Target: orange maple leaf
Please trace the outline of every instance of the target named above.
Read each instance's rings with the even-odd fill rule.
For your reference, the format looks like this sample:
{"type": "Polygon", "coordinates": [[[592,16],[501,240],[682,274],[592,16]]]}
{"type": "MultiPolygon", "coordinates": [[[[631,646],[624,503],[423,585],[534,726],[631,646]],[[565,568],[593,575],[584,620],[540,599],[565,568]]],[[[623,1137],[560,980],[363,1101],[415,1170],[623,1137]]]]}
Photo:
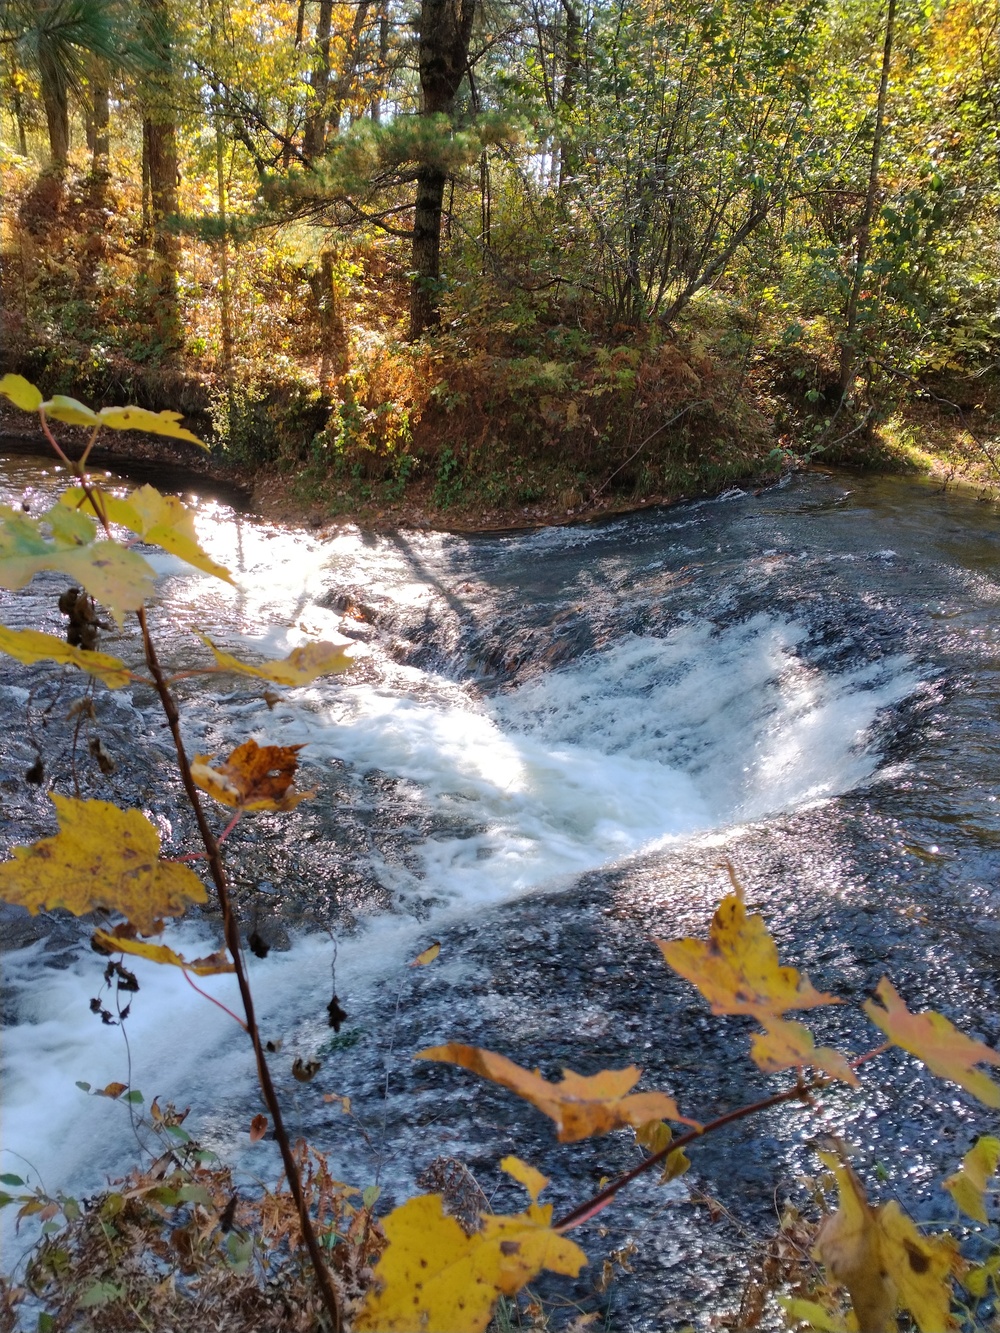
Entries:
{"type": "Polygon", "coordinates": [[[299,793],[291,790],[297,769],[297,754],[304,746],[260,746],[252,739],[237,747],[225,760],[213,760],[212,756],[197,755],[191,765],[192,777],[197,785],[221,804],[244,811],[255,810],[288,811],[314,794],[314,790],[299,793]]]}
{"type": "Polygon", "coordinates": [[[560,1142],[570,1142],[605,1133],[625,1125],[640,1126],[651,1120],[668,1119],[698,1128],[698,1123],[681,1115],[673,1098],[661,1092],[630,1093],[643,1071],[633,1066],[619,1071],[604,1071],[592,1076],[582,1076],[566,1069],[561,1083],[550,1083],[537,1072],[528,1071],[501,1055],[458,1042],[419,1051],[415,1058],[454,1063],[509,1089],[529,1101],[555,1122],[560,1142]]]}

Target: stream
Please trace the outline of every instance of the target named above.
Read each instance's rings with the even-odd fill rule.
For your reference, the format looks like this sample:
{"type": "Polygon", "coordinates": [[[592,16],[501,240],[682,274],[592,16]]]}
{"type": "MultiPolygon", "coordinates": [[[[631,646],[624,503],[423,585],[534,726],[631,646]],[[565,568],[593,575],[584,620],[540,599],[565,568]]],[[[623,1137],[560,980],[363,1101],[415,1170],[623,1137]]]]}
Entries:
{"type": "MultiPolygon", "coordinates": [[[[355,640],[356,670],[271,700],[247,678],[210,677],[178,686],[190,750],[222,755],[246,738],[303,748],[299,785],[316,793],[292,814],[246,816],[228,842],[243,921],[271,946],[266,958],[247,958],[290,1127],[330,1153],[343,1180],[381,1186],[380,1210],[405,1199],[437,1158],[460,1158],[499,1211],[523,1207],[524,1193],[498,1171],[499,1158],[513,1151],[553,1178],[544,1198],[563,1211],[639,1160],[631,1132],[564,1146],[530,1105],[462,1070],[410,1059],[415,1050],[452,1040],[484,1046],[548,1076],[640,1065],[644,1087],[670,1091],[686,1114],[705,1120],[784,1085],[748,1061],[749,1021],[713,1016],[693,988],[667,970],[652,939],[705,934],[732,864],[789,962],[847,1003],[805,1016],[819,1040],[859,1054],[880,1040],[857,1007],[888,974],[912,1010],[936,1008],[977,1039],[1000,1045],[1000,831],[996,776],[1000,671],[1000,517],[995,506],[914,481],[805,472],[771,488],[578,526],[509,534],[307,532],[266,526],[209,497],[197,499],[201,541],[237,578],[232,588],[154,551],[159,593],[150,618],[162,658],[180,667],[206,663],[196,629],[230,651],[276,657],[312,637],[355,640]],[[349,1016],[338,1034],[326,1022],[333,990],[349,1016]],[[311,1083],[292,1079],[295,1058],[321,1062],[311,1083]],[[407,966],[434,939],[442,951],[430,967],[407,966]],[[351,1098],[349,1118],[325,1094],[351,1098]]],[[[804,1207],[817,1134],[841,1134],[874,1198],[897,1197],[918,1221],[950,1221],[954,1208],[938,1182],[997,1116],[896,1050],[869,1069],[862,1092],[832,1088],[815,1111],[784,1105],[695,1145],[689,1175],[665,1187],[644,1178],[575,1235],[592,1260],[579,1278],[539,1283],[558,1329],[584,1311],[619,1333],[710,1327],[713,1316],[737,1310],[748,1271],[788,1198],[804,1207]],[[607,1253],[637,1247],[605,1293],[595,1290],[607,1253]]],[[[74,1087],[118,1080],[192,1110],[187,1127],[252,1179],[278,1175],[274,1144],[247,1142],[257,1103],[249,1045],[227,1016],[192,991],[178,971],[136,961],[140,987],[124,1032],[90,1013],[102,967],[74,919],[0,909],[5,954],[2,1170],[76,1194],[95,1190],[138,1151],[125,1108],[74,1087]]],[[[157,823],[168,856],[193,846],[165,729],[149,689],[96,692],[93,721],[80,721],[81,678],[0,660],[0,773],[5,849],[54,831],[47,787],[140,807],[157,823]],[[86,748],[96,735],[115,772],[104,774],[86,748]],[[42,782],[24,780],[41,756],[42,782]]],[[[43,575],[21,594],[1,593],[4,623],[62,633],[59,577],[43,575]]],[[[47,460],[0,459],[0,500],[42,508],[64,480],[47,460]]],[[[207,910],[170,929],[167,942],[202,952],[218,946],[218,924],[207,910]]],[[[138,667],[141,645],[129,624],[100,645],[138,667]]],[[[204,988],[232,1004],[236,986],[223,976],[204,988]]]]}

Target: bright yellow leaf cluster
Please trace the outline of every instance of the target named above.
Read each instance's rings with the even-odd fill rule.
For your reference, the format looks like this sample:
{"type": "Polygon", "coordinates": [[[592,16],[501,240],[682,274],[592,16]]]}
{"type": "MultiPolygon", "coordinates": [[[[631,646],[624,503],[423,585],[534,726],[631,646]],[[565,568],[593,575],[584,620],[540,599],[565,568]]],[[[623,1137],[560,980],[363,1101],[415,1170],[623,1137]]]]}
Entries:
{"type": "Polygon", "coordinates": [[[72,511],[79,510],[94,512],[99,519],[124,527],[146,542],[157,545],[197,568],[231,583],[233,578],[227,569],[210,558],[198,543],[194,523],[194,514],[177,496],[165,496],[149,484],[119,498],[98,486],[89,487],[89,494],[80,487],[70,487],[60,498],[60,503],[72,511]]]}
{"type": "Polygon", "coordinates": [[[388,1215],[382,1224],[389,1245],[375,1269],[375,1286],[369,1293],[354,1328],[362,1333],[477,1333],[486,1328],[498,1296],[513,1296],[544,1270],[576,1276],[587,1261],[582,1249],[551,1228],[552,1207],[534,1202],[547,1179],[517,1158],[505,1158],[502,1166],[529,1189],[533,1202],[525,1212],[504,1216],[482,1215],[482,1229],[469,1236],[454,1218],[445,1215],[441,1195],[426,1195],[411,1199],[388,1215]]]}
{"type": "Polygon", "coordinates": [[[944,1016],[933,1011],[912,1015],[887,978],[883,977],[875,992],[881,1004],[871,999],[863,1007],[868,1018],[884,1032],[894,1044],[916,1056],[934,1073],[959,1084],[988,1106],[1000,1109],[1000,1085],[974,1066],[985,1063],[1000,1067],[1000,1053],[962,1033],[944,1016]]]}
{"type": "Polygon", "coordinates": [[[841,1003],[836,996],[819,992],[795,968],[779,964],[777,946],[759,915],[748,915],[739,886],[721,902],[713,917],[707,942],[690,937],[677,941],[656,941],[668,965],[698,988],[710,1004],[714,1013],[751,1015],[766,1029],[752,1036],[751,1057],[766,1072],[809,1066],[856,1086],[858,1080],[845,1057],[831,1047],[816,1047],[811,1031],[802,1024],[783,1018],[786,1011],[841,1003]]]}

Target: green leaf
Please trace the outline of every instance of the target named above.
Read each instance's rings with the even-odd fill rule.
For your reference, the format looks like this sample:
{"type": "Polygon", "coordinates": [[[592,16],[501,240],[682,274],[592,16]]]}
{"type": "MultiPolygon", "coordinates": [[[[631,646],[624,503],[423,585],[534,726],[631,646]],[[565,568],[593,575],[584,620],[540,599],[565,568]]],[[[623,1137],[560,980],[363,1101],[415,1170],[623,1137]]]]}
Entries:
{"type": "Polygon", "coordinates": [[[179,1201],[196,1203],[209,1208],[213,1207],[213,1199],[207,1189],[202,1185],[195,1183],[191,1183],[181,1187],[177,1192],[179,1201]]]}
{"type": "Polygon", "coordinates": [[[54,1333],[56,1325],[54,1317],[44,1312],[38,1314],[37,1333],[54,1333]]]}
{"type": "Polygon", "coordinates": [[[39,390],[22,376],[14,374],[5,374],[0,380],[0,393],[8,399],[15,407],[28,412],[36,412],[42,403],[42,396],[39,390]]]}
{"type": "Polygon", "coordinates": [[[97,1281],[85,1290],[79,1299],[79,1305],[83,1308],[91,1308],[103,1305],[120,1298],[124,1292],[124,1288],[122,1284],[106,1281],[97,1281]]]}
{"type": "Polygon", "coordinates": [[[134,1104],[141,1104],[144,1100],[143,1094],[138,1090],[132,1090],[125,1094],[120,1100],[134,1104]]]}
{"type": "Polygon", "coordinates": [[[363,1206],[367,1209],[372,1209],[382,1193],[381,1187],[376,1185],[369,1185],[363,1190],[362,1197],[363,1206]]]}
{"type": "Polygon", "coordinates": [[[15,1174],[4,1173],[0,1175],[0,1183],[14,1187],[20,1187],[25,1185],[24,1180],[15,1174]]]}
{"type": "Polygon", "coordinates": [[[90,1083],[82,1081],[76,1081],[76,1086],[86,1093],[89,1093],[92,1085],[90,1083]]]}
{"type": "MultiPolygon", "coordinates": [[[[191,1135],[179,1125],[164,1125],[164,1131],[179,1141],[185,1143],[191,1143],[191,1135]]],[[[214,1160],[216,1154],[210,1154],[211,1158],[214,1160]]],[[[199,1156],[198,1160],[201,1160],[199,1156]]]]}
{"type": "Polygon", "coordinates": [[[155,572],[142,557],[114,542],[92,539],[97,531],[87,518],[79,515],[70,519],[71,529],[66,529],[65,518],[71,511],[60,512],[57,505],[55,519],[51,520],[51,511],[37,519],[18,513],[9,506],[0,505],[0,586],[16,591],[27,585],[38,572],[51,571],[64,573],[110,611],[120,626],[127,610],[140,610],[155,588],[155,572]],[[81,520],[87,523],[87,542],[77,540],[82,533],[81,520]],[[44,522],[53,530],[53,539],[48,538],[41,529],[44,522]]]}
{"type": "Polygon", "coordinates": [[[17,1201],[14,1196],[12,1196],[4,1192],[0,1192],[0,1208],[17,1201]]]}

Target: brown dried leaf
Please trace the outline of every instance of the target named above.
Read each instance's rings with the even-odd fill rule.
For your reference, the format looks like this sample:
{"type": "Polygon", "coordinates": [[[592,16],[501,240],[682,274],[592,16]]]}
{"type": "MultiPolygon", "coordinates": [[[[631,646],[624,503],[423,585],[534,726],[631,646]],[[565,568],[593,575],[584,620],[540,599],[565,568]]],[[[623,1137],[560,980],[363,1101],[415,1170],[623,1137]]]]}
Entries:
{"type": "Polygon", "coordinates": [[[289,811],[315,793],[290,791],[298,766],[297,754],[304,746],[259,746],[255,740],[248,740],[238,747],[224,760],[213,760],[212,756],[197,755],[190,766],[195,783],[220,803],[232,808],[248,811],[256,810],[289,811]]]}

